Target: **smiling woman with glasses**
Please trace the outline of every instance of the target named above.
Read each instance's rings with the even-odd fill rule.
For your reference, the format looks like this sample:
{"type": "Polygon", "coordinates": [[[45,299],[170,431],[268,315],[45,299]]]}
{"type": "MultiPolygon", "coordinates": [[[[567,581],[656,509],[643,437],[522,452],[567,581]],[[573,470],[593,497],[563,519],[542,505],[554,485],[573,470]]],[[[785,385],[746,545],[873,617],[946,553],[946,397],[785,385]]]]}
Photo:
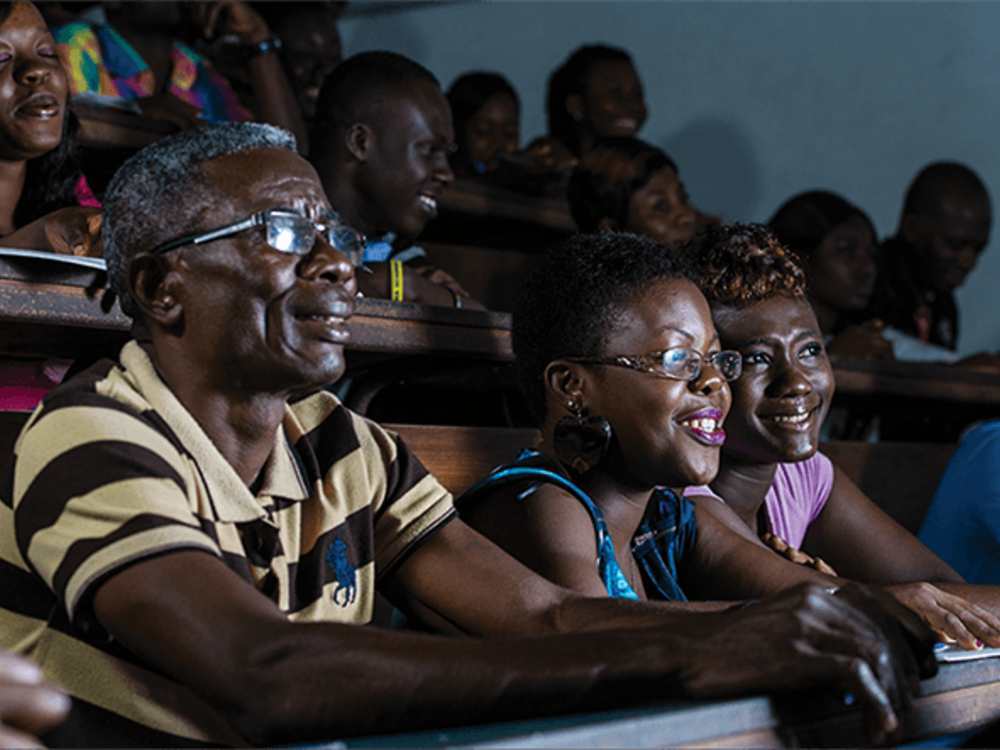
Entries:
{"type": "Polygon", "coordinates": [[[463,519],[540,574],[561,585],[595,596],[674,600],[755,598],[805,580],[829,582],[817,572],[792,564],[737,535],[709,514],[702,515],[684,495],[684,488],[713,480],[726,434],[722,426],[730,407],[729,382],[739,377],[742,364],[739,352],[722,350],[706,300],[692,280],[696,275],[687,258],[649,239],[615,232],[576,236],[544,256],[522,288],[513,316],[512,331],[519,383],[541,430],[541,443],[473,487],[457,503],[463,519]]]}

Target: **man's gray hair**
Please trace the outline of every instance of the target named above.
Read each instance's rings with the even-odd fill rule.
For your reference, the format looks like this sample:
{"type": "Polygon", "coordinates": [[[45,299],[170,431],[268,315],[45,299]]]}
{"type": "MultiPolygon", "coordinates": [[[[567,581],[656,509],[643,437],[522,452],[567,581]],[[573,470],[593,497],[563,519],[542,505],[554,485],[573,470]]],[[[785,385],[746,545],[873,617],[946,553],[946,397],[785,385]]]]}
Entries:
{"type": "Polygon", "coordinates": [[[134,318],[140,314],[128,289],[128,267],[132,257],[186,234],[219,199],[198,168],[201,163],[234,154],[257,149],[282,148],[297,151],[294,135],[277,127],[256,123],[229,123],[198,128],[165,138],[141,150],[126,161],[115,174],[105,193],[103,203],[103,242],[111,289],[117,294],[123,312],[134,318]]]}

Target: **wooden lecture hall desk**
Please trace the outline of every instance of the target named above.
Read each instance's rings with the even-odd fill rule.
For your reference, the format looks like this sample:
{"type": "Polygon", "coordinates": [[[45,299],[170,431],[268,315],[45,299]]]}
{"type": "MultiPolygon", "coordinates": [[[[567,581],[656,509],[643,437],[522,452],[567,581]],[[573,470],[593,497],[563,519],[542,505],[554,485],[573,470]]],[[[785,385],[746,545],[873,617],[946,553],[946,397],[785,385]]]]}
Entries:
{"type": "MultiPolygon", "coordinates": [[[[420,733],[358,738],[308,746],[310,750],[352,748],[464,747],[497,748],[771,747],[870,747],[861,711],[816,690],[772,697],[760,696],[718,701],[674,701],[660,705],[420,733]]],[[[937,676],[924,681],[911,713],[905,718],[902,742],[915,742],[943,735],[971,731],[1000,717],[1000,658],[941,665],[937,676]]]]}
{"type": "MultiPolygon", "coordinates": [[[[5,355],[75,357],[128,338],[128,320],[115,305],[107,314],[102,309],[99,271],[75,264],[87,260],[62,257],[24,258],[0,249],[0,351],[5,355]]],[[[415,372],[429,375],[466,367],[507,366],[513,361],[510,339],[510,314],[409,304],[361,298],[349,323],[352,339],[348,347],[348,375],[375,372],[384,382],[392,377],[393,367],[413,378],[415,372]]],[[[877,403],[891,403],[955,411],[967,410],[979,420],[1000,415],[1000,375],[959,370],[941,365],[865,360],[832,356],[839,397],[865,398],[877,403]]]]}

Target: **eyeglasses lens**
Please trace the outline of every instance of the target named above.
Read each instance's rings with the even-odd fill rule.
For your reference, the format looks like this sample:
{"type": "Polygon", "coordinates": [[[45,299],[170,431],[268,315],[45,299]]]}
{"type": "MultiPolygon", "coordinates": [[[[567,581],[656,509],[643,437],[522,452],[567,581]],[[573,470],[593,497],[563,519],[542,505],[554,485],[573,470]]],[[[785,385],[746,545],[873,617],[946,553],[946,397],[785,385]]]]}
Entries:
{"type": "Polygon", "coordinates": [[[348,257],[355,266],[361,265],[363,261],[363,253],[365,245],[364,238],[351,228],[336,224],[328,226],[328,240],[331,245],[348,257]]]}
{"type": "MultiPolygon", "coordinates": [[[[678,379],[692,381],[698,378],[702,370],[703,359],[697,351],[683,348],[677,348],[665,351],[662,356],[662,370],[667,375],[678,379]]],[[[708,357],[703,361],[710,363],[727,382],[737,379],[741,372],[742,359],[738,352],[732,351],[723,351],[708,357]]]]}
{"type": "Polygon", "coordinates": [[[662,369],[666,375],[683,380],[692,380],[698,377],[701,367],[701,357],[694,351],[680,348],[666,350],[662,356],[662,369]]]}
{"type": "Polygon", "coordinates": [[[299,255],[303,255],[309,252],[315,241],[316,226],[312,221],[304,217],[276,214],[271,214],[266,217],[268,245],[281,252],[299,255]]]}

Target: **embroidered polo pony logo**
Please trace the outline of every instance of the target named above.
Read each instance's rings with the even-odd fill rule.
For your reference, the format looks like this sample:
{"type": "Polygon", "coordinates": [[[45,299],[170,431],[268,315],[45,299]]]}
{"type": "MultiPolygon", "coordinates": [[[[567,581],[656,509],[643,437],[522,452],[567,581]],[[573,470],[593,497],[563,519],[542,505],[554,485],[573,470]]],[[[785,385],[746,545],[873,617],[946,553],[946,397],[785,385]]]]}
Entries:
{"type": "Polygon", "coordinates": [[[333,600],[338,606],[345,607],[354,602],[357,594],[356,571],[356,566],[347,561],[346,556],[347,545],[338,535],[331,544],[326,559],[337,581],[338,585],[332,596],[333,600]]]}

